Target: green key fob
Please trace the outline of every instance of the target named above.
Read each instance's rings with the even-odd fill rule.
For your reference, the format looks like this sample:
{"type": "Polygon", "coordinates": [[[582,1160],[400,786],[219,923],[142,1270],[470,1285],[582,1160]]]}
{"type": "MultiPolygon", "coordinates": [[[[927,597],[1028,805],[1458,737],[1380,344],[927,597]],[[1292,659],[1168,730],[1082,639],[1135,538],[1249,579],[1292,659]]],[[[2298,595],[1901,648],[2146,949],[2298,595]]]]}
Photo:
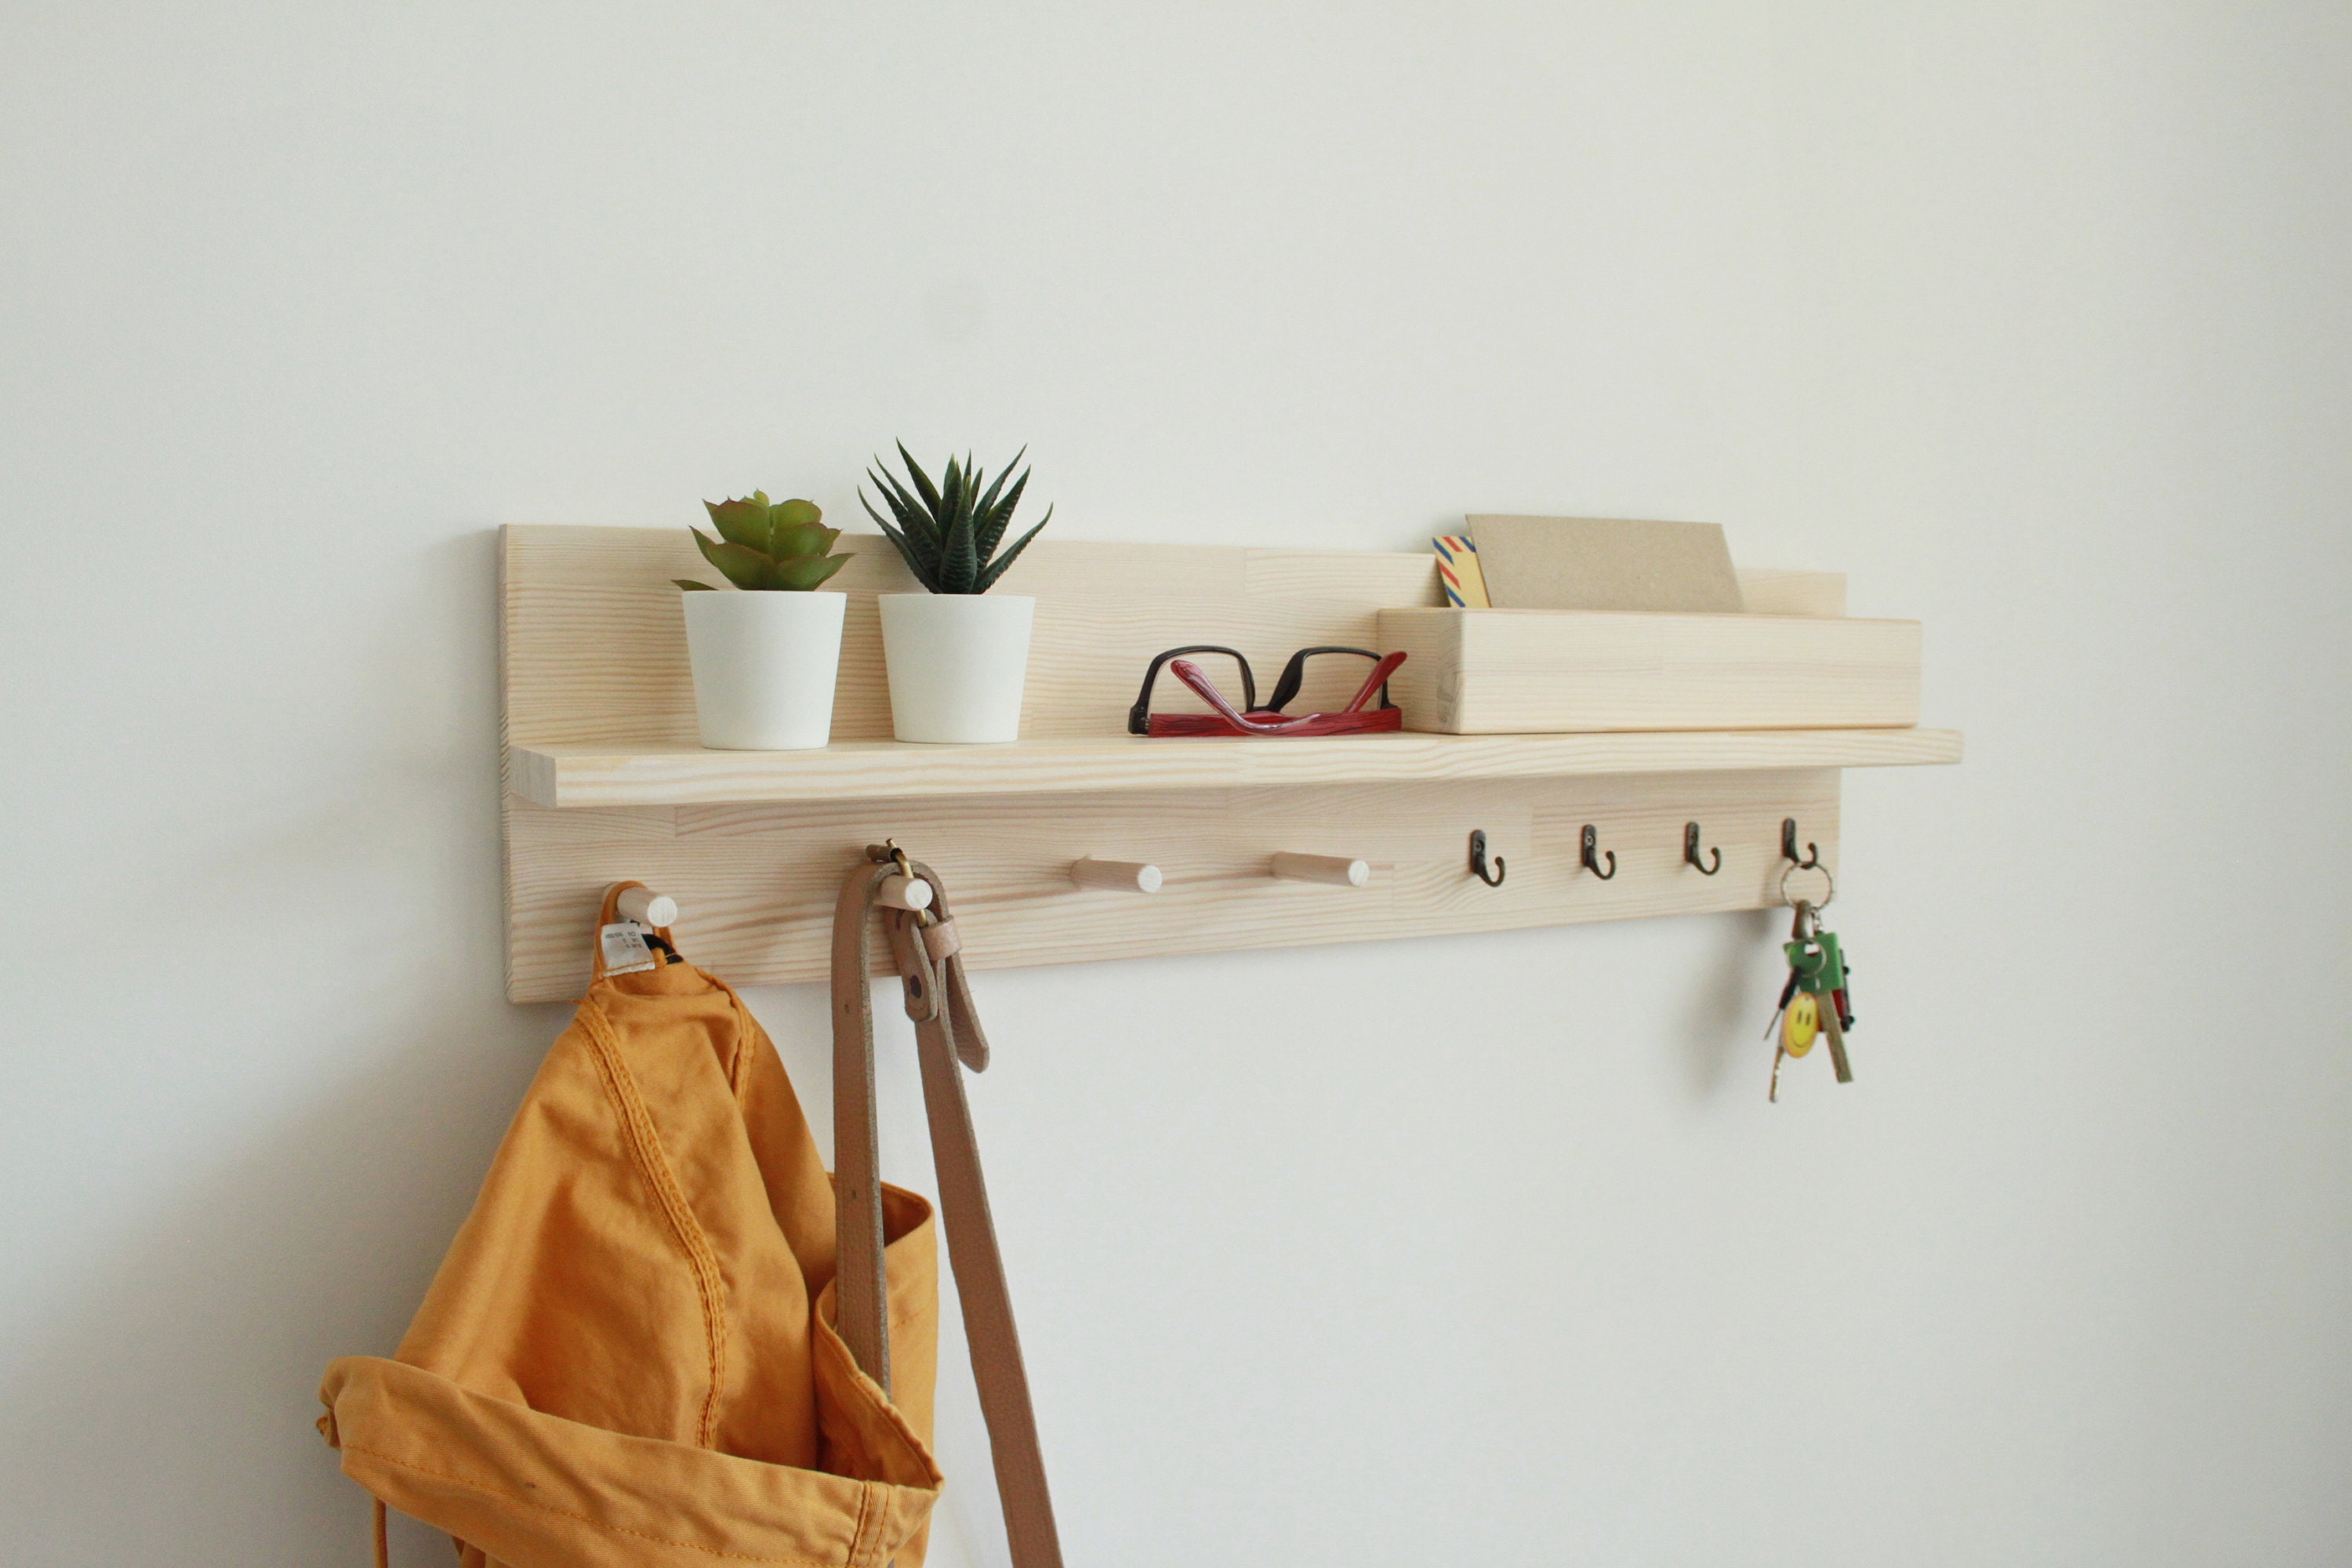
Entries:
{"type": "Polygon", "coordinates": [[[1831,932],[1820,931],[1811,938],[1792,941],[1783,945],[1792,974],[1797,976],[1798,990],[1818,996],[1845,989],[1845,973],[1837,938],[1831,932]]]}
{"type": "Polygon", "coordinates": [[[1842,993],[1846,989],[1847,980],[1843,952],[1837,935],[1822,930],[1815,936],[1824,954],[1823,988],[1828,992],[1842,993]]]}

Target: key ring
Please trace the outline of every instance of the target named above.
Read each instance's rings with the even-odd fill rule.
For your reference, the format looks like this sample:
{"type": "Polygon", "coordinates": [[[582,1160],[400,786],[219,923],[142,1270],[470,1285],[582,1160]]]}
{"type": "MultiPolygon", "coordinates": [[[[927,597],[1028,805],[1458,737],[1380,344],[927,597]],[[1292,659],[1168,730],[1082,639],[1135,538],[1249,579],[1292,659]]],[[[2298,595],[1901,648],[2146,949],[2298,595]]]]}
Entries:
{"type": "Polygon", "coordinates": [[[1826,895],[1817,901],[1810,901],[1812,909],[1817,911],[1827,907],[1833,901],[1836,892],[1833,875],[1825,865],[1817,864],[1803,866],[1792,863],[1785,868],[1780,880],[1780,894],[1784,903],[1793,907],[1796,901],[1790,899],[1787,885],[1790,876],[1799,869],[1817,870],[1824,877],[1827,886],[1826,895]]]}

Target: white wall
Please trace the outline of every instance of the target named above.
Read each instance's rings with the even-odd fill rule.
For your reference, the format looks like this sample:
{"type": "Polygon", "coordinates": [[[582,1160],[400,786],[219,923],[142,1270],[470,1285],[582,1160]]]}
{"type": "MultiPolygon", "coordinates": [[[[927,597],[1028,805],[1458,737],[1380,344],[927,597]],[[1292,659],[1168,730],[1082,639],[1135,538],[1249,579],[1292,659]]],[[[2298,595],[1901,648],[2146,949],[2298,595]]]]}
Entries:
{"type": "MultiPolygon", "coordinates": [[[[34,1565],[361,1563],[365,1510],[308,1426],[326,1360],[393,1345],[562,1009],[499,998],[491,529],[509,521],[684,525],[725,489],[810,494],[845,521],[860,462],[888,443],[1032,454],[1060,537],[1409,547],[1470,509],[1720,519],[1745,562],[1850,570],[1856,610],[1927,621],[1929,720],[1970,732],[1964,768],[1850,776],[1839,923],[1859,957],[1858,1084],[1835,1091],[1814,1061],[1767,1108],[1773,921],[1725,917],[983,976],[1001,1065],[974,1085],[1074,1563],[2325,1564],[2352,1551],[2352,1168],[2347,820],[2352,26],[2340,5],[10,5],[0,18],[0,431],[10,991],[0,1076],[0,1557],[34,1565]]],[[[942,1438],[962,1487],[936,1561],[995,1561],[967,1405],[942,1438]]],[[[753,994],[808,1096],[825,1097],[821,997],[806,988],[753,994]]],[[[914,1089],[902,1063],[887,1088],[911,1158],[914,1089]]]]}

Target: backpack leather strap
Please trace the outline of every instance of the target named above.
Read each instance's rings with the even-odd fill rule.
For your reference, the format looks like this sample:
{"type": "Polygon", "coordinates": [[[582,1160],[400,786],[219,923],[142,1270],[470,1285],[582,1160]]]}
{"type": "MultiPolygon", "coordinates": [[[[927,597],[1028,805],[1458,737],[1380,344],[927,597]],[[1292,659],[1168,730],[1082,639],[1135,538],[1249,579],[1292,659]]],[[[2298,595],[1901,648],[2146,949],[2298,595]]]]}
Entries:
{"type": "Polygon", "coordinates": [[[859,1365],[887,1393],[890,1385],[872,1016],[869,921],[884,881],[904,873],[919,877],[933,889],[935,920],[885,907],[884,923],[915,1029],[941,1211],[1015,1568],[1061,1568],[1062,1561],[1028,1384],[958,1058],[975,1071],[985,1068],[989,1053],[964,974],[954,920],[944,886],[929,867],[876,847],[845,880],[836,907],[832,959],[837,1221],[836,1326],[859,1365]]]}

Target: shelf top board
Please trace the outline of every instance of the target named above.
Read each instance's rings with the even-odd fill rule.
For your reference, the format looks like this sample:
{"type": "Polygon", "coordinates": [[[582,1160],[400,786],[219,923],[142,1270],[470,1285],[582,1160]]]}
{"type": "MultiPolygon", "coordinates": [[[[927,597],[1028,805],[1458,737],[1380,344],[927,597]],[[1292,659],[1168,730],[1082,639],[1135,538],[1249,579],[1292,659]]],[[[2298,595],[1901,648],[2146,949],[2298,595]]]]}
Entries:
{"type": "Polygon", "coordinates": [[[553,807],[604,807],[817,799],[879,799],[1340,784],[1954,763],[1962,758],[1962,736],[1956,731],[1907,728],[1463,735],[1414,733],[1292,740],[1110,736],[1033,740],[1001,745],[926,745],[881,741],[838,742],[822,750],[731,752],[681,742],[517,744],[511,748],[510,787],[526,800],[553,807]]]}

